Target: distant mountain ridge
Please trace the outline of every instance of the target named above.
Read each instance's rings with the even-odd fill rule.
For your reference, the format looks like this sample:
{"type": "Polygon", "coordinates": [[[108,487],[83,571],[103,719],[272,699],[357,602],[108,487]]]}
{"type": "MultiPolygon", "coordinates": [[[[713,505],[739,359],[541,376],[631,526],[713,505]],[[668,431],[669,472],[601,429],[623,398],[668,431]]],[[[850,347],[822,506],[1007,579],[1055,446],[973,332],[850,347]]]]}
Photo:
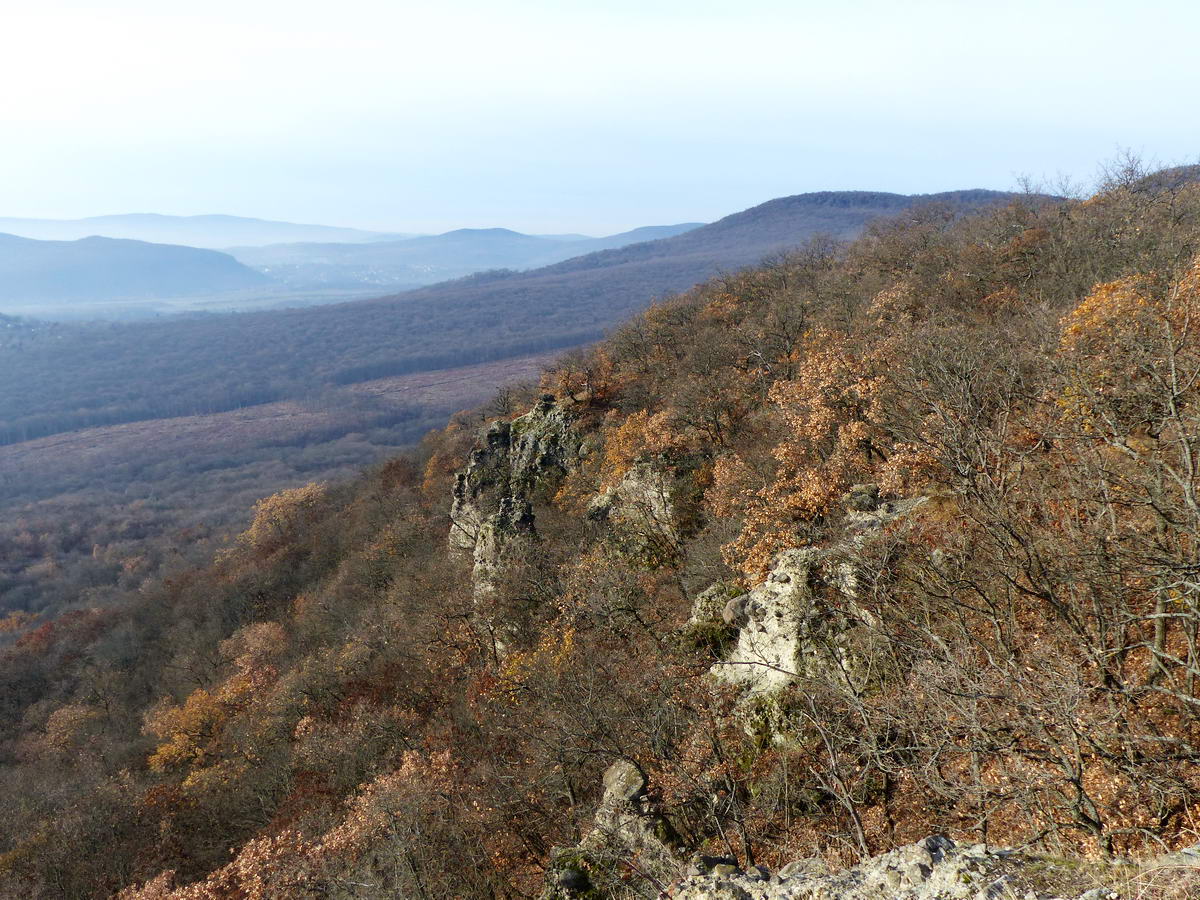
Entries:
{"type": "Polygon", "coordinates": [[[233,247],[228,251],[240,261],[293,288],[350,287],[367,284],[386,288],[393,285],[434,284],[490,269],[531,269],[594,252],[682,234],[702,226],[698,222],[660,226],[646,226],[618,234],[597,238],[568,235],[530,235],[504,228],[463,228],[437,235],[364,243],[296,243],[254,247],[233,247]]]}
{"type": "Polygon", "coordinates": [[[942,193],[915,195],[861,191],[831,191],[807,193],[774,199],[725,217],[711,224],[660,240],[635,244],[551,266],[553,271],[579,271],[660,259],[708,255],[725,266],[755,264],[766,255],[797,246],[809,237],[822,234],[838,239],[848,240],[858,235],[869,221],[897,214],[912,207],[931,204],[943,205],[962,215],[1012,199],[1014,193],[980,189],[970,189],[942,193]]]}
{"type": "Polygon", "coordinates": [[[0,233],[0,302],[45,303],[171,297],[257,287],[270,282],[268,278],[238,263],[233,257],[212,250],[101,237],[89,237],[73,241],[46,241],[0,233]]]}
{"type": "Polygon", "coordinates": [[[552,309],[558,322],[569,318],[575,328],[586,325],[596,337],[655,298],[685,290],[723,270],[756,264],[768,256],[797,247],[818,234],[846,240],[855,237],[873,220],[889,217],[920,205],[943,205],[960,216],[1011,200],[1017,194],[979,189],[921,195],[858,191],[810,193],[775,199],[674,236],[596,252],[526,272],[502,272],[434,285],[366,303],[430,304],[446,315],[451,308],[505,310],[511,315],[526,315],[552,309]]]}
{"type": "Polygon", "coordinates": [[[357,242],[399,238],[407,236],[343,227],[294,223],[226,215],[175,216],[150,213],[101,216],[68,220],[25,218],[0,218],[0,232],[41,240],[73,240],[94,236],[127,239],[211,249],[221,249],[233,246],[254,246],[277,243],[306,241],[357,242]]]}

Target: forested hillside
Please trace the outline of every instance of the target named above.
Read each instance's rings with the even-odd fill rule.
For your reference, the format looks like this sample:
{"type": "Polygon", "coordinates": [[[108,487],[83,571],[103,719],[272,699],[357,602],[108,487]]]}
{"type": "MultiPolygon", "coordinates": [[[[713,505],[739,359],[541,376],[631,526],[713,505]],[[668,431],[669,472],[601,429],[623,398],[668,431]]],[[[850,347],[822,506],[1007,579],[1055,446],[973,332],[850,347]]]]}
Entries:
{"type": "Polygon", "coordinates": [[[0,442],[14,442],[83,427],[220,411],[314,394],[332,385],[500,359],[588,343],[656,297],[686,289],[722,269],[751,264],[772,253],[795,246],[815,234],[851,235],[872,219],[911,206],[932,203],[954,214],[999,201],[1006,195],[978,191],[914,197],[853,193],[804,195],[768,203],[682,235],[589,255],[526,273],[487,273],[386,298],[303,309],[144,322],[62,326],[9,349],[0,360],[8,390],[0,395],[0,442]]]}
{"type": "Polygon", "coordinates": [[[51,616],[69,610],[108,605],[165,573],[196,564],[247,526],[256,499],[315,480],[340,481],[356,477],[363,469],[417,444],[429,429],[442,426],[454,411],[488,402],[506,410],[504,391],[514,384],[533,384],[554,353],[366,382],[300,401],[284,401],[221,413],[105,426],[0,447],[0,618],[17,611],[51,616]]]}
{"type": "MultiPolygon", "coordinates": [[[[935,833],[1044,854],[1004,878],[993,896],[1194,897],[1196,871],[1173,866],[1170,881],[1104,858],[1153,855],[1194,843],[1200,807],[1200,593],[1194,553],[1200,534],[1200,184],[1129,170],[1084,202],[1021,198],[967,217],[932,208],[872,225],[850,245],[821,240],[654,304],[593,348],[559,361],[527,395],[455,419],[413,451],[342,485],[312,484],[261,500],[246,531],[205,565],[181,569],[119,602],[51,619],[9,616],[0,661],[0,896],[32,898],[518,898],[654,898],[692,864],[713,871],[800,859],[840,866],[935,833]]],[[[990,891],[964,869],[955,890],[990,891]]],[[[921,852],[934,863],[950,845],[932,841],[921,852]]]]}

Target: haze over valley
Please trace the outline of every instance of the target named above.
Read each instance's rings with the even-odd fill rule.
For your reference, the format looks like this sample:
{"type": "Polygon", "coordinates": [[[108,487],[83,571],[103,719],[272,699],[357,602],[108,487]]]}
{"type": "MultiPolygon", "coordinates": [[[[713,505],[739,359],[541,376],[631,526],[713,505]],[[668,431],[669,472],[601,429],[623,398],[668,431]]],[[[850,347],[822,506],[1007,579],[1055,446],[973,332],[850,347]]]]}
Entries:
{"type": "Polygon", "coordinates": [[[249,248],[232,248],[229,252],[243,263],[294,289],[375,286],[380,289],[403,284],[422,285],[461,277],[480,271],[507,269],[518,270],[535,268],[586,254],[668,237],[699,227],[700,223],[660,226],[646,226],[624,233],[591,239],[580,235],[548,236],[525,235],[505,228],[481,229],[461,229],[442,234],[399,241],[383,240],[364,245],[332,244],[288,244],[249,248]]]}
{"type": "Polygon", "coordinates": [[[72,221],[0,219],[0,266],[7,277],[0,289],[0,313],[67,320],[144,318],[165,315],[314,305],[430,284],[487,270],[525,270],[578,256],[675,235],[699,227],[699,223],[643,227],[597,239],[579,235],[526,235],[506,229],[460,229],[440,235],[418,236],[220,216],[127,215],[72,221]]]}
{"type": "MultiPolygon", "coordinates": [[[[731,270],[798,247],[813,238],[834,242],[857,235],[871,220],[919,207],[923,215],[952,217],[1004,201],[1010,193],[974,190],[917,197],[869,192],[826,192],[778,199],[670,237],[606,249],[528,271],[495,270],[389,296],[304,309],[121,324],[73,324],[18,333],[8,344],[11,391],[0,410],[4,427],[0,440],[13,441],[91,425],[219,411],[308,394],[370,379],[587,344],[654,299],[686,289],[723,270],[731,270]]],[[[449,245],[480,247],[478,234],[451,233],[449,245]]],[[[578,245],[576,241],[538,239],[540,243],[578,245]]],[[[488,233],[481,241],[486,247],[496,235],[488,233]]]]}
{"type": "Polygon", "coordinates": [[[106,215],[69,220],[0,217],[0,232],[39,240],[72,241],[94,236],[132,240],[161,244],[174,244],[217,250],[235,246],[257,246],[294,242],[353,242],[395,239],[411,236],[350,228],[300,224],[226,215],[173,216],[156,213],[106,215]]]}
{"type": "Polygon", "coordinates": [[[0,234],[0,311],[11,313],[33,312],[53,315],[56,305],[71,308],[99,301],[157,301],[198,294],[214,294],[264,287],[270,279],[238,263],[233,257],[215,251],[94,236],[69,241],[37,240],[0,234]]]}

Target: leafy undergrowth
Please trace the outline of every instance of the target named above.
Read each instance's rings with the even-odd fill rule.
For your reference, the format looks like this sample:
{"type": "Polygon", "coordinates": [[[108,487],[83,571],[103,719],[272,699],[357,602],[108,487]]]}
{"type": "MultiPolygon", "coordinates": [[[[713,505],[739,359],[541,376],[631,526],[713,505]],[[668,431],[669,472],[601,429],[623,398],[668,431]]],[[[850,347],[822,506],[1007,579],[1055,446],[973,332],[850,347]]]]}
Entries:
{"type": "Polygon", "coordinates": [[[1014,863],[997,867],[996,877],[1006,877],[1005,890],[997,900],[1022,900],[1030,891],[1041,896],[1076,897],[1100,890],[1099,900],[1106,900],[1105,894],[1127,900],[1188,900],[1200,896],[1200,864],[1161,864],[1035,856],[1014,863]]]}

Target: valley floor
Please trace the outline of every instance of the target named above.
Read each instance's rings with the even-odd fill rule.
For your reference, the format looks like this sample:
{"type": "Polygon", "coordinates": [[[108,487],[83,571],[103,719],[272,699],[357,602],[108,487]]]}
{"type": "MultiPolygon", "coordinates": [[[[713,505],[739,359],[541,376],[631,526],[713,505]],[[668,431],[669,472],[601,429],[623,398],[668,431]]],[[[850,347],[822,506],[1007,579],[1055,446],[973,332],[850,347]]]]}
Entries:
{"type": "Polygon", "coordinates": [[[145,465],[182,454],[230,454],[257,447],[303,443],[315,435],[345,434],[370,425],[372,416],[416,410],[443,416],[456,410],[480,404],[505,385],[535,378],[559,353],[543,353],[495,362],[379,379],[356,384],[310,402],[285,401],[258,405],[232,411],[135,422],[63,433],[0,447],[0,493],[45,494],[38,485],[54,485],[85,473],[91,479],[100,471],[136,460],[145,465]]]}
{"type": "Polygon", "coordinates": [[[479,406],[507,386],[533,381],[558,354],[542,353],[495,362],[379,379],[336,389],[308,400],[268,403],[220,413],[169,418],[76,430],[0,447],[0,616],[16,609],[50,614],[75,606],[108,602],[111,591],[129,590],[170,566],[203,558],[211,540],[219,541],[245,526],[257,499],[310,481],[335,482],[356,476],[362,469],[419,442],[421,436],[457,410],[479,406]]]}

